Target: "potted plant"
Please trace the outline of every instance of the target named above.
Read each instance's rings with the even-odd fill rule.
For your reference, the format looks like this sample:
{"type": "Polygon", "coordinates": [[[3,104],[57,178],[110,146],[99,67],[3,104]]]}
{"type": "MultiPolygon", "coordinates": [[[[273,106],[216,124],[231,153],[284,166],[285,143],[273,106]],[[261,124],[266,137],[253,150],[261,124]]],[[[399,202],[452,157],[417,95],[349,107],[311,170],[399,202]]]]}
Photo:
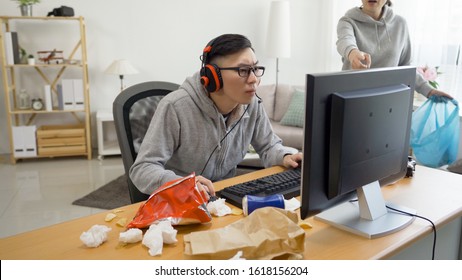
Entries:
{"type": "Polygon", "coordinates": [[[28,57],[28,64],[31,65],[35,65],[35,59],[33,55],[31,53],[28,57]]]}
{"type": "Polygon", "coordinates": [[[35,4],[40,3],[40,0],[11,0],[18,3],[21,11],[21,15],[24,16],[32,16],[32,6],[35,4]]]}
{"type": "Polygon", "coordinates": [[[23,64],[27,64],[27,58],[28,58],[26,50],[24,48],[20,47],[19,52],[20,50],[20,63],[23,64]]]}

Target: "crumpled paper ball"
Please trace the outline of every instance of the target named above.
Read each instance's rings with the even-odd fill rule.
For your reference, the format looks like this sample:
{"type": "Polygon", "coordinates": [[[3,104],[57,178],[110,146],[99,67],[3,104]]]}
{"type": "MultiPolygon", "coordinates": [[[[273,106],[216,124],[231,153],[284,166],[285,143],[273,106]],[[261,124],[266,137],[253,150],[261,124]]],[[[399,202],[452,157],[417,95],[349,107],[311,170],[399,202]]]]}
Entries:
{"type": "Polygon", "coordinates": [[[163,245],[162,232],[159,227],[155,225],[151,225],[147,231],[146,232],[142,240],[142,244],[150,249],[148,251],[151,256],[161,255],[162,253],[163,245]]]}
{"type": "Polygon", "coordinates": [[[177,230],[173,228],[173,227],[170,221],[160,221],[157,225],[160,229],[162,233],[162,239],[164,244],[173,244],[177,242],[176,236],[177,234],[177,230]]]}
{"type": "Polygon", "coordinates": [[[212,215],[219,217],[227,215],[232,213],[231,208],[225,204],[225,202],[226,200],[222,198],[219,198],[215,200],[208,203],[207,205],[207,209],[210,213],[212,215]]]}
{"type": "Polygon", "coordinates": [[[119,235],[119,241],[125,243],[135,243],[141,241],[143,238],[143,231],[137,228],[131,228],[124,232],[121,232],[119,235]]]}
{"type": "Polygon", "coordinates": [[[173,244],[177,242],[176,236],[177,234],[177,230],[173,228],[171,222],[167,220],[158,222],[157,224],[152,224],[146,232],[142,240],[143,245],[149,248],[149,253],[151,256],[162,255],[163,244],[173,244]]]}
{"type": "Polygon", "coordinates": [[[80,235],[80,240],[88,247],[92,247],[92,248],[100,246],[100,245],[106,241],[108,236],[107,235],[112,229],[106,226],[102,225],[93,225],[88,231],[84,232],[80,235]]]}

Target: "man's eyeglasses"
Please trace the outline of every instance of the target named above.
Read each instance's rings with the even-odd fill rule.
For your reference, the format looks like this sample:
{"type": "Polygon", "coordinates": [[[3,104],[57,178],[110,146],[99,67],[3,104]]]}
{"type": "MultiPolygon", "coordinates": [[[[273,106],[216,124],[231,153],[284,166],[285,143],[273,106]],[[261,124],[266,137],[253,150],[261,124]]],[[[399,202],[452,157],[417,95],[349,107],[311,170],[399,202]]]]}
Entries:
{"type": "Polygon", "coordinates": [[[265,67],[261,66],[242,66],[240,67],[228,67],[218,68],[221,70],[233,70],[237,72],[240,77],[248,77],[250,74],[250,72],[253,72],[256,77],[262,77],[265,71],[265,67]]]}

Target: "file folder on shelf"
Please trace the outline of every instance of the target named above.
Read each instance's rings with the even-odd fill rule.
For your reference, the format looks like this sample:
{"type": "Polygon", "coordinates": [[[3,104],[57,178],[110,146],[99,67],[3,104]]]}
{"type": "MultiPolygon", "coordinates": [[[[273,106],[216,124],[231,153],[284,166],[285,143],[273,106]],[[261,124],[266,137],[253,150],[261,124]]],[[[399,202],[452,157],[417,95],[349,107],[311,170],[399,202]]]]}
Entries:
{"type": "Polygon", "coordinates": [[[36,132],[36,125],[30,126],[12,126],[13,135],[14,155],[16,157],[37,157],[36,132]]]}

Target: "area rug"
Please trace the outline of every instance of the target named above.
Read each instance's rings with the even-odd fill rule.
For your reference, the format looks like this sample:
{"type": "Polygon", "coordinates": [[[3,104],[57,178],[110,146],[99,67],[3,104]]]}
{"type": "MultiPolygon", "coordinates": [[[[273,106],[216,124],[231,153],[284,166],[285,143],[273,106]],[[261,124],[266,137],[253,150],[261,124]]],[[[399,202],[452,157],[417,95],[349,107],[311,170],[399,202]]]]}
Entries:
{"type": "Polygon", "coordinates": [[[73,205],[85,206],[90,207],[104,209],[114,209],[131,203],[128,189],[127,184],[127,180],[125,174],[124,174],[83,197],[72,202],[73,205]]]}

